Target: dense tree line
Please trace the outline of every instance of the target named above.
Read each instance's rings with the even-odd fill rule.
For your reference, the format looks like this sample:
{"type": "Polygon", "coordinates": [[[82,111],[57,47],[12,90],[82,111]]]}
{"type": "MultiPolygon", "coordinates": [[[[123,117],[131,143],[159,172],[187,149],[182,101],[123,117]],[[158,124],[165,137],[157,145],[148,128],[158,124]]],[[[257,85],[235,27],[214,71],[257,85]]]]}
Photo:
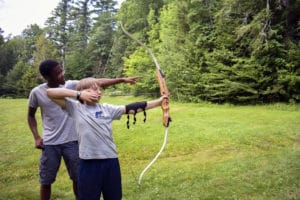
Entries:
{"type": "Polygon", "coordinates": [[[202,100],[216,102],[247,103],[270,102],[300,102],[300,0],[142,0],[126,0],[117,11],[115,0],[61,0],[47,21],[46,27],[42,29],[36,25],[29,25],[20,36],[4,38],[0,28],[0,95],[26,97],[30,89],[42,81],[37,70],[39,62],[46,58],[53,58],[58,60],[64,65],[67,79],[79,79],[87,76],[104,77],[141,76],[139,83],[130,89],[118,88],[122,93],[158,95],[158,85],[155,79],[155,65],[146,50],[123,33],[120,27],[121,22],[127,31],[144,43],[154,52],[166,76],[168,87],[172,94],[172,99],[197,102],[202,100]]]}

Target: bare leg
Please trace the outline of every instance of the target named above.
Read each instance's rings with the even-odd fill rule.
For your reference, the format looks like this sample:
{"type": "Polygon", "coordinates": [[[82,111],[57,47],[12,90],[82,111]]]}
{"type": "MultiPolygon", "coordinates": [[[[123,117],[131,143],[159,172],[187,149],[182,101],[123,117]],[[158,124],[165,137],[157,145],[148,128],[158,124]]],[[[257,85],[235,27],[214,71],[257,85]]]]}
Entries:
{"type": "Polygon", "coordinates": [[[77,181],[73,181],[73,190],[76,200],[78,199],[78,194],[77,185],[77,181]]]}
{"type": "Polygon", "coordinates": [[[41,185],[40,190],[40,199],[43,200],[50,200],[51,192],[51,185],[41,185]]]}

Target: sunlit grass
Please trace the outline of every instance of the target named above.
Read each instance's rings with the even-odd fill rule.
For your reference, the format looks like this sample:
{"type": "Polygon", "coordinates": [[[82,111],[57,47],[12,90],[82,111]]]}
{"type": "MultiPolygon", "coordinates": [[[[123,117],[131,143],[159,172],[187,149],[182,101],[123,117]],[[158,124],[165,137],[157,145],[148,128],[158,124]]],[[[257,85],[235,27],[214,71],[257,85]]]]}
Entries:
{"type": "MultiPolygon", "coordinates": [[[[157,153],[162,145],[165,130],[162,124],[162,116],[161,109],[157,108],[147,111],[147,122],[143,123],[143,114],[137,114],[137,124],[133,125],[131,120],[130,130],[126,126],[126,115],[119,121],[114,121],[114,139],[116,143],[122,171],[123,199],[127,200],[178,199],[281,199],[300,199],[300,105],[275,104],[271,105],[247,106],[218,105],[206,103],[195,104],[171,102],[170,111],[173,120],[170,126],[167,145],[161,156],[157,161],[143,177],[141,186],[137,186],[137,179],[141,172],[157,153]]],[[[39,199],[38,166],[40,151],[35,149],[32,135],[27,125],[27,99],[0,99],[0,107],[1,111],[0,120],[1,125],[0,138],[0,199],[39,199]]],[[[71,183],[63,162],[52,190],[52,199],[74,199],[71,183]]],[[[120,105],[142,100],[142,98],[126,97],[104,97],[101,101],[120,105]]]]}

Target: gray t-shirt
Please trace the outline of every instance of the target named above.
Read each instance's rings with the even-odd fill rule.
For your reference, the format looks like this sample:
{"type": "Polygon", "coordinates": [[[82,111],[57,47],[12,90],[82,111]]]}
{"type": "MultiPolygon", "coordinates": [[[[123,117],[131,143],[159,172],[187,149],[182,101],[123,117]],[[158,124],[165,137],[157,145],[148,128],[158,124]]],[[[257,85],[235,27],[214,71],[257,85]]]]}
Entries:
{"type": "Polygon", "coordinates": [[[94,106],[90,106],[82,104],[80,102],[70,98],[66,98],[66,110],[69,114],[74,120],[75,127],[78,134],[79,150],[79,157],[82,159],[100,159],[117,158],[116,146],[113,140],[112,133],[112,120],[119,120],[121,117],[125,108],[124,106],[116,106],[104,103],[105,104],[97,104],[94,106]]]}
{"type": "MultiPolygon", "coordinates": [[[[46,82],[34,88],[30,93],[28,103],[29,107],[36,108],[40,107],[41,110],[42,122],[43,141],[45,145],[56,145],[65,143],[73,141],[77,141],[77,135],[74,128],[73,121],[63,109],[48,98],[46,91],[49,88],[46,82]]],[[[78,81],[66,81],[65,85],[59,86],[62,87],[75,90],[78,81]]]]}

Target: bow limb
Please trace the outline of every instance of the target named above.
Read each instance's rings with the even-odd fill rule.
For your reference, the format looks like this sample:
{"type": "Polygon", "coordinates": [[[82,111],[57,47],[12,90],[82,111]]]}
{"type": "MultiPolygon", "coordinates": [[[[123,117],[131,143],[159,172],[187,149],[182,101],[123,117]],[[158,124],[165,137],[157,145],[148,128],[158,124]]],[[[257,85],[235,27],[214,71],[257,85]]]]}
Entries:
{"type": "Polygon", "coordinates": [[[161,105],[163,113],[163,125],[166,127],[168,127],[171,120],[169,113],[169,97],[170,95],[166,85],[165,76],[162,71],[158,62],[152,51],[143,43],[134,37],[128,32],[125,29],[122,23],[120,23],[122,31],[128,36],[132,39],[134,40],[143,47],[144,47],[149,54],[153,60],[155,64],[156,68],[156,76],[159,83],[161,95],[165,97],[161,105]]]}
{"type": "Polygon", "coordinates": [[[162,102],[162,105],[161,105],[163,113],[163,125],[166,127],[165,132],[164,141],[162,146],[160,150],[154,158],[146,167],[141,173],[139,177],[138,184],[141,185],[141,181],[144,174],[158,158],[164,149],[167,141],[169,122],[170,124],[171,120],[169,113],[169,98],[170,94],[167,88],[167,86],[165,80],[165,76],[162,71],[160,67],[156,58],[151,50],[143,43],[137,39],[132,36],[129,32],[127,32],[123,26],[122,22],[120,23],[122,31],[128,36],[139,44],[146,49],[146,50],[154,61],[156,68],[156,76],[159,83],[160,89],[160,94],[165,97],[162,102]]]}

